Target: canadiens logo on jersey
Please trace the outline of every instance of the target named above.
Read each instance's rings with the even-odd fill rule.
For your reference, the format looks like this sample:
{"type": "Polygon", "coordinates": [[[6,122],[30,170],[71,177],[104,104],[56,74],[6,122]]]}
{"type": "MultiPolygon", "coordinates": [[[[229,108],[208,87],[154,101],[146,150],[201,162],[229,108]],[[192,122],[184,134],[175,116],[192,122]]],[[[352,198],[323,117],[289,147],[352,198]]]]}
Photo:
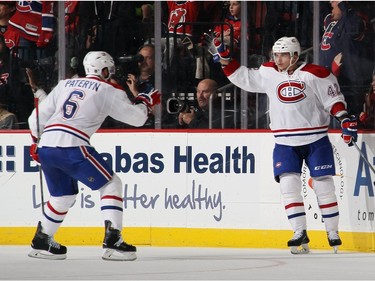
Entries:
{"type": "Polygon", "coordinates": [[[333,27],[336,25],[336,22],[331,22],[327,27],[325,30],[326,30],[323,35],[322,38],[321,46],[321,50],[329,50],[331,48],[331,44],[329,42],[332,38],[334,34],[334,32],[332,32],[333,27]]]}
{"type": "Polygon", "coordinates": [[[17,10],[21,12],[29,12],[33,10],[31,6],[31,2],[34,2],[32,1],[18,1],[17,4],[17,10]]]}
{"type": "Polygon", "coordinates": [[[300,81],[286,81],[278,85],[276,90],[278,98],[281,102],[286,103],[293,103],[298,102],[302,100],[306,97],[306,95],[304,91],[306,87],[304,83],[300,81]]]}

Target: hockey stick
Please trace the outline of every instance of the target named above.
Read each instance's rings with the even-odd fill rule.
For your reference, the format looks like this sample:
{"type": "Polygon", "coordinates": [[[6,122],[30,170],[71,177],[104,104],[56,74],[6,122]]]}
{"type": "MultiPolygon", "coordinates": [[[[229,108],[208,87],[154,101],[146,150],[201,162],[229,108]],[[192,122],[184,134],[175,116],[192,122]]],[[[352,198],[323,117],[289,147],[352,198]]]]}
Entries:
{"type": "MultiPolygon", "coordinates": [[[[375,169],[370,163],[361,150],[358,146],[356,142],[352,141],[353,144],[359,153],[361,157],[369,167],[375,175],[375,169]]],[[[365,112],[361,112],[357,117],[358,120],[363,124],[365,123],[367,118],[368,118],[368,114],[365,112]]],[[[375,186],[375,181],[374,184],[375,186]]]]}
{"type": "MultiPolygon", "coordinates": [[[[362,158],[374,174],[375,174],[375,169],[367,159],[360,149],[355,141],[352,141],[352,143],[359,153],[361,158],[362,158]]],[[[368,114],[365,112],[361,112],[360,114],[356,115],[355,115],[358,121],[362,123],[366,123],[365,122],[368,117],[368,114]]],[[[336,116],[335,118],[336,120],[340,122],[341,122],[336,116]]],[[[373,183],[375,186],[375,181],[373,183]]]]}
{"type": "MultiPolygon", "coordinates": [[[[34,102],[36,113],[37,132],[37,143],[39,142],[40,136],[40,129],[39,110],[39,98],[35,97],[34,98],[34,102]]],[[[43,178],[41,164],[38,165],[39,169],[39,177],[40,183],[41,201],[41,205],[42,213],[44,216],[44,199],[43,182],[43,178]]]]}
{"type": "MultiPolygon", "coordinates": [[[[355,147],[359,153],[361,157],[369,167],[375,175],[375,169],[370,163],[356,143],[357,142],[352,141],[354,142],[352,142],[355,147]]],[[[375,185],[375,182],[374,183],[375,185]]]]}

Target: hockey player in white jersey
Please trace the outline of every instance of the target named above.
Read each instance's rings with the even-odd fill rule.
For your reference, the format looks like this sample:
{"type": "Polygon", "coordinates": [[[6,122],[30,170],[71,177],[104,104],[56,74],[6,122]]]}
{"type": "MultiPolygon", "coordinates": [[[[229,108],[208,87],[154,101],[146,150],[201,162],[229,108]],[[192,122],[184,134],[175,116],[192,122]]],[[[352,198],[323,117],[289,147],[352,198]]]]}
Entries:
{"type": "Polygon", "coordinates": [[[78,193],[78,181],[86,185],[93,190],[99,190],[100,196],[101,212],[104,220],[105,232],[103,244],[103,260],[136,260],[136,247],[123,241],[121,233],[123,226],[123,187],[120,179],[107,164],[103,158],[90,143],[90,138],[99,128],[107,116],[134,126],[142,126],[145,122],[152,107],[160,102],[160,92],[154,90],[149,93],[142,93],[137,96],[134,103],[130,102],[125,92],[118,85],[108,82],[115,71],[114,61],[108,53],[100,51],[87,53],[83,61],[86,77],[62,80],[58,84],[40,104],[38,110],[34,110],[29,118],[29,125],[34,142],[30,150],[31,157],[40,163],[48,186],[50,197],[44,209],[43,215],[38,224],[36,233],[32,241],[30,257],[49,259],[66,259],[67,248],[54,240],[54,236],[74,202],[78,193]]]}
{"type": "Polygon", "coordinates": [[[332,146],[328,137],[328,130],[331,115],[341,122],[343,139],[350,147],[357,139],[357,121],[355,117],[348,115],[344,98],[334,75],[321,66],[299,62],[300,45],[296,37],[282,37],[273,44],[273,61],[264,63],[259,69],[250,69],[241,65],[230,56],[229,49],[216,38],[213,42],[218,52],[224,73],[233,84],[249,92],[257,92],[266,93],[269,99],[270,126],[275,138],[275,144],[273,155],[274,176],[276,181],[280,183],[280,188],[287,216],[294,232],[293,238],[287,242],[293,253],[305,253],[309,252],[305,209],[301,192],[302,184],[300,178],[303,160],[309,168],[313,187],[324,222],[327,233],[329,245],[333,247],[335,252],[342,243],[338,233],[339,211],[333,179],[335,168],[332,146]]]}

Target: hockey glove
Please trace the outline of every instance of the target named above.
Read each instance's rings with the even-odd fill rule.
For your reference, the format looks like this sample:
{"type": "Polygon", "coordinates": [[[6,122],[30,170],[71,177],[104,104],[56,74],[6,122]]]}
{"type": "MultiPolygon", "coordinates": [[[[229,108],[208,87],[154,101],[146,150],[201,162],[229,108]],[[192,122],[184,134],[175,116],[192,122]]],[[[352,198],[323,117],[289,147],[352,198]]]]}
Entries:
{"type": "Polygon", "coordinates": [[[52,40],[53,34],[52,32],[48,31],[41,31],[40,35],[36,43],[37,47],[40,48],[46,47],[50,42],[52,40]]]}
{"type": "Polygon", "coordinates": [[[229,49],[219,38],[214,38],[213,41],[213,43],[216,49],[220,59],[230,61],[231,59],[231,57],[229,49]]]}
{"type": "Polygon", "coordinates": [[[30,147],[30,155],[33,160],[37,162],[37,164],[40,164],[40,162],[38,154],[38,147],[37,143],[33,143],[30,147]]]}
{"type": "Polygon", "coordinates": [[[347,118],[346,118],[341,121],[342,133],[341,137],[343,138],[344,142],[350,146],[352,146],[354,141],[355,142],[356,142],[358,137],[357,130],[358,124],[357,119],[355,116],[351,116],[347,118]]]}
{"type": "Polygon", "coordinates": [[[159,91],[157,90],[152,89],[149,93],[141,93],[135,98],[134,102],[135,104],[142,103],[144,104],[150,109],[154,106],[160,103],[161,95],[159,91]]]}

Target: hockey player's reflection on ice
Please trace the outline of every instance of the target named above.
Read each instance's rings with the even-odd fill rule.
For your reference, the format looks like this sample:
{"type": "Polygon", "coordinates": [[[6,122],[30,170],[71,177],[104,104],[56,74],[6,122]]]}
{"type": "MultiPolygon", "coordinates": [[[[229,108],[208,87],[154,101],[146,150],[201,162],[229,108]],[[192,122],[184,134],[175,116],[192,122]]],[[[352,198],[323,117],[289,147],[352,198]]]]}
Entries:
{"type": "Polygon", "coordinates": [[[186,209],[197,210],[207,209],[217,210],[213,217],[217,221],[221,221],[225,207],[222,202],[222,198],[221,191],[213,194],[209,194],[209,189],[204,187],[200,184],[196,184],[193,179],[191,189],[191,193],[184,195],[174,194],[171,188],[164,188],[164,194],[157,194],[153,196],[145,194],[139,192],[137,184],[134,184],[133,191],[129,188],[128,184],[125,184],[124,201],[124,209],[131,208],[135,209],[138,207],[154,209],[156,205],[163,204],[164,209],[186,209]]]}

